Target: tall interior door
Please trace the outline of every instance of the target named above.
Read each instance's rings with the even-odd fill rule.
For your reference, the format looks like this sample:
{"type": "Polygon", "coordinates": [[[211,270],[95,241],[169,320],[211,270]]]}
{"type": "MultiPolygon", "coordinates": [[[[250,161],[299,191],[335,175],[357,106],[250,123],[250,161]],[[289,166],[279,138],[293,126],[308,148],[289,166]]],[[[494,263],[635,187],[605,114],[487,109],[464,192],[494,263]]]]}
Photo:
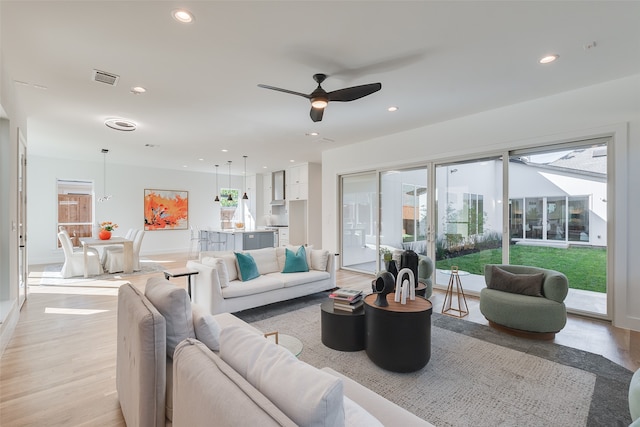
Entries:
{"type": "Polygon", "coordinates": [[[26,143],[21,132],[19,130],[18,143],[19,157],[18,172],[18,220],[19,224],[18,229],[18,271],[19,279],[18,304],[21,308],[27,297],[27,284],[28,272],[27,249],[27,232],[26,228],[27,224],[26,193],[27,188],[26,183],[26,172],[27,156],[26,143]]]}

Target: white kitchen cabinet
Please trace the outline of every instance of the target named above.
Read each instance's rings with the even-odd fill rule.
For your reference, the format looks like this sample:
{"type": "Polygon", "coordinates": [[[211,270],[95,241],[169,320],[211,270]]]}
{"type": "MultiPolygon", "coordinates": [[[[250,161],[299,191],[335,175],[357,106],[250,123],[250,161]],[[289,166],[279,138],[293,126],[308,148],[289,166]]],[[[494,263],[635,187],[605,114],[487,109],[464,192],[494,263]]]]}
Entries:
{"type": "Polygon", "coordinates": [[[271,174],[262,174],[263,181],[262,179],[263,187],[263,215],[271,215],[272,213],[271,200],[272,202],[272,191],[271,174]]]}
{"type": "Polygon", "coordinates": [[[322,246],[322,204],[321,165],[313,163],[307,163],[292,167],[287,170],[288,183],[287,194],[288,207],[289,241],[291,245],[313,245],[318,248],[322,246]]]}
{"type": "Polygon", "coordinates": [[[307,200],[309,193],[309,164],[302,164],[300,165],[289,168],[287,172],[288,181],[287,192],[287,200],[307,200]]]}
{"type": "Polygon", "coordinates": [[[285,227],[281,227],[279,228],[278,229],[278,244],[280,247],[284,247],[288,245],[289,245],[290,240],[289,239],[289,228],[285,227]]]}

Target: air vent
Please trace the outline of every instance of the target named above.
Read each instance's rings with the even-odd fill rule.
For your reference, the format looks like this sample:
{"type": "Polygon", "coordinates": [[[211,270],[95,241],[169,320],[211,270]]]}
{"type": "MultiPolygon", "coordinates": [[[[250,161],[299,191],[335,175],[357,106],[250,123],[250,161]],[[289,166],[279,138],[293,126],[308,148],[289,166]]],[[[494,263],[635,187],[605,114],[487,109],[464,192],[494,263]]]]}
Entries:
{"type": "Polygon", "coordinates": [[[112,86],[116,86],[119,80],[119,76],[111,73],[94,69],[92,75],[92,80],[98,82],[104,83],[112,86]]]}

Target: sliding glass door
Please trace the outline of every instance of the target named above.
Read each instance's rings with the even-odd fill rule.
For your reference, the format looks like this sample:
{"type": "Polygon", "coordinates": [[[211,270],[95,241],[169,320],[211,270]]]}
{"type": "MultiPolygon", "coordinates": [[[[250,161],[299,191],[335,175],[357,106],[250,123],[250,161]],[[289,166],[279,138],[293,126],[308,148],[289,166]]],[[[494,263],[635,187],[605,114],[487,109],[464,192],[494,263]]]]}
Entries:
{"type": "Polygon", "coordinates": [[[428,177],[426,168],[420,168],[395,171],[387,171],[380,173],[380,213],[381,217],[380,238],[381,251],[401,251],[409,249],[421,254],[427,254],[427,241],[428,219],[427,210],[428,202],[427,193],[428,177]]]}
{"type": "Polygon", "coordinates": [[[510,242],[509,263],[554,269],[563,273],[568,277],[570,290],[565,302],[569,310],[607,316],[607,140],[592,140],[540,149],[524,150],[511,152],[509,166],[510,242]]]}
{"type": "Polygon", "coordinates": [[[436,284],[446,285],[449,279],[448,272],[452,266],[457,266],[461,272],[464,289],[479,292],[484,286],[484,265],[490,263],[501,263],[502,255],[502,158],[496,157],[437,165],[435,170],[436,180],[436,212],[435,216],[436,244],[435,260],[436,264],[436,284]]]}
{"type": "Polygon", "coordinates": [[[343,268],[364,272],[373,273],[378,269],[377,262],[378,254],[376,238],[377,234],[378,201],[377,174],[373,172],[343,176],[341,180],[341,255],[341,264],[343,268]]]}

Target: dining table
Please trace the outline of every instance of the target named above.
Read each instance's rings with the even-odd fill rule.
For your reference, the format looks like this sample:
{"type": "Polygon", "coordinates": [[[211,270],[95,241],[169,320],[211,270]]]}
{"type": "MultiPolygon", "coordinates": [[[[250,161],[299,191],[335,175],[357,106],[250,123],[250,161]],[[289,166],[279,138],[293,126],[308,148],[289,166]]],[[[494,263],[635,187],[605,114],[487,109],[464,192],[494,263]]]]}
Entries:
{"type": "Polygon", "coordinates": [[[123,245],[123,252],[124,260],[123,273],[130,274],[133,272],[133,241],[122,237],[112,237],[106,240],[91,238],[85,238],[80,240],[83,248],[84,263],[84,277],[88,278],[88,255],[87,251],[89,247],[120,244],[123,245]]]}

